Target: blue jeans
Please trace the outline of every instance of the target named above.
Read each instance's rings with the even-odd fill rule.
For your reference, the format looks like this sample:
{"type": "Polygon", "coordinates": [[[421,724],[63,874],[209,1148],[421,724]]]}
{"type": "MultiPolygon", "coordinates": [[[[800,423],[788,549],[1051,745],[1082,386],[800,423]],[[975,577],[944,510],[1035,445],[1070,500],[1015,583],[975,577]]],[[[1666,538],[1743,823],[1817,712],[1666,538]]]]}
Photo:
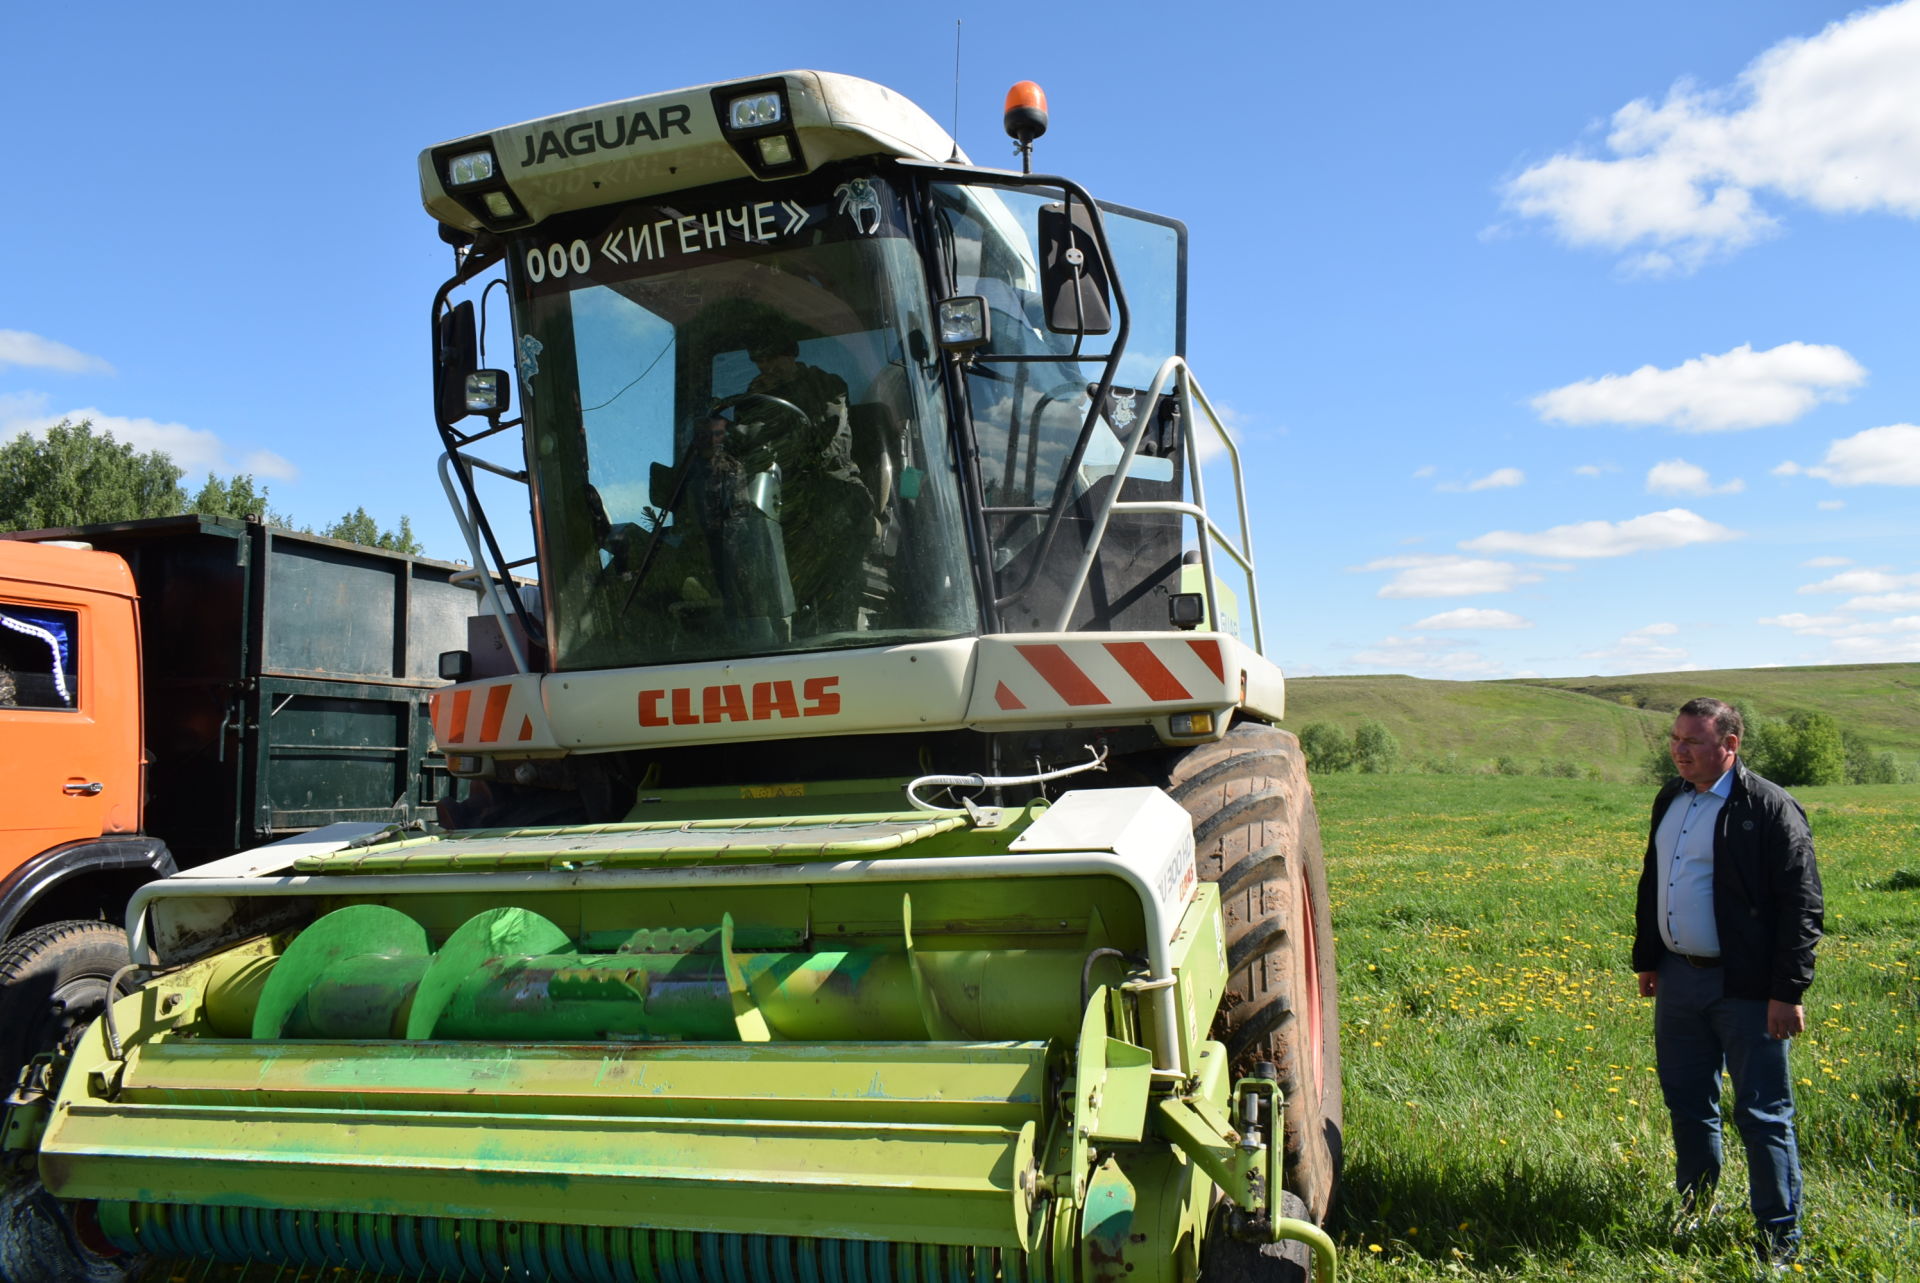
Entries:
{"type": "Polygon", "coordinates": [[[1724,969],[1697,968],[1669,954],[1660,964],[1655,999],[1655,1042],[1659,1079],[1672,1122],[1676,1154],[1676,1187],[1684,1194],[1701,1191],[1718,1180],[1722,1163],[1720,1103],[1723,1064],[1735,1089],[1733,1115],[1747,1154],[1751,1208],[1768,1247],[1777,1252],[1797,1246],[1802,1185],[1793,1120],[1794,1112],[1787,1043],[1767,1034],[1767,1001],[1723,997],[1724,969]]]}

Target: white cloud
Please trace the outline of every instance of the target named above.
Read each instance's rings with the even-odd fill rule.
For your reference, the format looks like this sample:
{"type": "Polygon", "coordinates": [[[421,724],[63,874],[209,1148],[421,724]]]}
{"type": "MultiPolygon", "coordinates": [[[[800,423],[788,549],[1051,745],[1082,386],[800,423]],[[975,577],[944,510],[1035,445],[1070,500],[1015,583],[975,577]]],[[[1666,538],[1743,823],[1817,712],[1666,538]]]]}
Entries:
{"type": "Polygon", "coordinates": [[[1522,584],[1538,582],[1542,576],[1507,562],[1442,555],[1410,555],[1378,559],[1355,569],[1362,571],[1396,570],[1400,572],[1376,593],[1382,598],[1419,598],[1461,596],[1508,592],[1522,584]]]}
{"type": "Polygon", "coordinates": [[[1836,21],[1811,38],[1785,40],[1760,54],[1728,88],[1702,89],[1685,80],[1674,85],[1660,104],[1637,99],[1615,112],[1602,155],[1575,148],[1525,170],[1504,188],[1506,206],[1523,216],[1544,219],[1571,245],[1635,253],[1628,266],[1651,273],[1693,269],[1712,257],[1737,251],[1777,232],[1778,220],[1757,199],[1767,194],[1803,202],[1828,213],[1884,212],[1920,218],[1920,96],[1913,92],[1914,68],[1920,65],[1920,0],[1906,0],[1836,21]]]}
{"type": "Polygon", "coordinates": [[[148,418],[132,418],[108,415],[95,408],[81,408],[54,415],[41,414],[13,417],[0,415],[0,442],[23,433],[39,436],[59,422],[90,420],[96,434],[111,434],[114,439],[143,451],[162,450],[185,472],[184,483],[191,484],[209,472],[221,474],[247,472],[261,478],[290,479],[297,475],[297,467],[277,453],[264,450],[249,451],[237,464],[217,434],[177,423],[164,423],[148,418]]]}
{"type": "Polygon", "coordinates": [[[1403,672],[1420,676],[1456,679],[1489,678],[1505,675],[1503,666],[1479,653],[1454,644],[1431,638],[1390,636],[1370,647],[1354,651],[1349,657],[1352,664],[1377,671],[1403,672]]]}
{"type": "Polygon", "coordinates": [[[1517,487],[1525,483],[1525,473],[1518,468],[1502,467],[1480,478],[1464,483],[1445,483],[1439,486],[1438,490],[1452,492],[1473,492],[1493,489],[1517,487]]]}
{"type": "Polygon", "coordinates": [[[1543,421],[1576,425],[1604,423],[1632,426],[1662,424],[1690,432],[1738,430],[1793,422],[1822,401],[1840,401],[1866,378],[1867,370],[1840,347],[1793,341],[1756,353],[1748,343],[1721,354],[1704,354],[1667,370],[1645,364],[1627,375],[1609,374],[1554,388],[1533,398],[1531,404],[1543,421]]]}
{"type": "Polygon", "coordinates": [[[1841,609],[1874,611],[1890,613],[1905,610],[1920,610],[1920,592],[1888,592],[1856,596],[1843,603],[1841,609]]]}
{"type": "MultiPolygon", "coordinates": [[[[1821,638],[1829,641],[1828,654],[1835,662],[1906,662],[1920,659],[1920,614],[1885,620],[1859,620],[1840,615],[1811,616],[1798,612],[1760,619],[1759,623],[1785,628],[1800,636],[1821,638]]],[[[1920,605],[1920,596],[1914,596],[1911,604],[1920,605]]]]}
{"type": "Polygon", "coordinates": [[[1810,616],[1798,613],[1790,613],[1785,615],[1761,618],[1758,622],[1790,629],[1800,635],[1832,638],[1855,637],[1881,637],[1910,633],[1920,634],[1920,614],[1887,620],[1854,620],[1841,615],[1810,616]]]}
{"type": "Polygon", "coordinates": [[[1596,478],[1618,470],[1616,465],[1596,465],[1588,464],[1577,466],[1574,470],[1575,474],[1584,477],[1596,478]]]}
{"type": "Polygon", "coordinates": [[[1462,608],[1426,617],[1413,626],[1419,630],[1513,630],[1533,627],[1533,621],[1507,611],[1491,609],[1462,608]]]}
{"type": "Polygon", "coordinates": [[[1788,461],[1773,469],[1776,475],[1790,476],[1803,474],[1821,478],[1839,486],[1875,484],[1903,486],[1920,486],[1920,425],[1901,423],[1868,429],[1849,437],[1831,441],[1822,464],[1807,467],[1788,461]]]}
{"type": "Polygon", "coordinates": [[[1803,561],[1801,565],[1808,568],[1836,568],[1852,564],[1852,559],[1845,557],[1828,555],[1816,557],[1803,561]]]}
{"type": "Polygon", "coordinates": [[[1846,505],[1845,501],[1839,500],[1821,500],[1816,505],[1816,509],[1820,511],[1836,511],[1844,509],[1846,505]]]}
{"type": "Polygon", "coordinates": [[[1708,520],[1688,510],[1675,508],[1615,523],[1597,520],[1559,526],[1537,533],[1496,531],[1462,542],[1459,547],[1472,551],[1586,559],[1619,556],[1637,552],[1670,549],[1698,543],[1725,541],[1741,537],[1740,533],[1708,520]]]}
{"type": "Polygon", "coordinates": [[[1629,672],[1670,671],[1698,668],[1697,664],[1688,662],[1689,652],[1684,648],[1663,643],[1657,639],[1676,636],[1680,629],[1670,622],[1657,622],[1623,635],[1609,646],[1581,653],[1580,658],[1599,661],[1616,670],[1629,672]]]}
{"type": "Polygon", "coordinates": [[[1884,637],[1847,637],[1833,640],[1831,647],[1835,661],[1846,663],[1896,663],[1920,661],[1920,627],[1904,635],[1884,637]]]}
{"type": "Polygon", "coordinates": [[[1425,479],[1433,476],[1437,471],[1437,466],[1429,464],[1416,469],[1412,475],[1414,479],[1425,479]]]}
{"type": "Polygon", "coordinates": [[[113,367],[102,358],[81,352],[67,345],[25,331],[0,330],[0,367],[17,366],[49,369],[65,373],[90,374],[113,374],[113,367]]]}
{"type": "Polygon", "coordinates": [[[1707,470],[1680,459],[1661,461],[1650,469],[1646,479],[1645,488],[1649,493],[1666,494],[1708,495],[1738,493],[1745,489],[1744,481],[1737,478],[1715,487],[1707,470]]]}
{"type": "Polygon", "coordinates": [[[1797,591],[1802,594],[1849,593],[1871,594],[1896,592],[1908,588],[1920,588],[1920,574],[1895,574],[1882,569],[1859,569],[1846,571],[1819,582],[1802,586],[1797,591]]]}

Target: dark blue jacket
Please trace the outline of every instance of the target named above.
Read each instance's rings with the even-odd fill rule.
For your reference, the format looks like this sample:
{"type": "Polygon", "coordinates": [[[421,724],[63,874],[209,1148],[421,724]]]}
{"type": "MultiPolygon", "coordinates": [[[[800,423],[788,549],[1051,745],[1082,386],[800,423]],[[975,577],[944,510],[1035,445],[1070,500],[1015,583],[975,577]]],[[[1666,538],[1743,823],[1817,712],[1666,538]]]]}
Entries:
{"type": "MultiPolygon", "coordinates": [[[[1784,789],[1754,773],[1736,758],[1731,791],[1719,813],[1713,838],[1713,907],[1729,997],[1799,1003],[1813,979],[1815,945],[1823,933],[1823,894],[1805,810],[1784,789]]],[[[1676,778],[1656,796],[1638,893],[1632,963],[1635,972],[1655,971],[1667,951],[1657,920],[1658,860],[1654,841],[1663,815],[1687,786],[1676,778]]]]}

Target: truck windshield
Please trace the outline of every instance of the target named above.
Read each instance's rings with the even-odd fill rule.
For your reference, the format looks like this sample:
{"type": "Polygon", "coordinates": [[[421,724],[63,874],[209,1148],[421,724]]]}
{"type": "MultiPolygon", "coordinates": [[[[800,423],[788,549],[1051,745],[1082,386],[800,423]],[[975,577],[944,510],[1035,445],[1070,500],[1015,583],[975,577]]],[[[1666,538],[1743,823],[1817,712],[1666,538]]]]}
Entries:
{"type": "Polygon", "coordinates": [[[603,208],[549,221],[514,245],[518,371],[525,401],[556,667],[574,669],[874,645],[976,632],[979,613],[964,555],[962,516],[935,377],[930,308],[899,196],[878,174],[840,170],[781,185],[732,184],[652,203],[603,208]]]}

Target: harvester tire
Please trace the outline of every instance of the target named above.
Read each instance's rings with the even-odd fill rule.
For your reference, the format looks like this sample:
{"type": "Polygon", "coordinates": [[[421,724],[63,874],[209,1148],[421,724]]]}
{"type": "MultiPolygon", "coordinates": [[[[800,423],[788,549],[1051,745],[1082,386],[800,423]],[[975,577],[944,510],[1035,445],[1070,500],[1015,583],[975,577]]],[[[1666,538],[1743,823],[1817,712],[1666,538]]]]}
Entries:
{"type": "MultiPolygon", "coordinates": [[[[1297,1240],[1285,1240],[1275,1243],[1252,1243],[1234,1237],[1229,1226],[1234,1209],[1224,1201],[1214,1208],[1200,1252],[1199,1283],[1304,1283],[1311,1277],[1312,1257],[1310,1246],[1297,1240]]],[[[1284,1193],[1281,1216],[1307,1220],[1305,1204],[1294,1194],[1284,1193]]]]}
{"type": "MultiPolygon", "coordinates": [[[[113,976],[128,960],[127,938],[119,926],[97,921],[62,921],[36,928],[12,939],[0,951],[0,1071],[5,1073],[5,1090],[12,1091],[22,1067],[36,1055],[71,1046],[104,1008],[113,976]]],[[[137,1258],[101,1256],[83,1245],[60,1203],[41,1186],[31,1155],[10,1155],[0,1193],[0,1283],[121,1283],[140,1273],[137,1258]]]]}
{"type": "Polygon", "coordinates": [[[1193,817],[1199,875],[1220,887],[1230,979],[1212,1034],[1228,1048],[1235,1077],[1248,1076],[1261,1060],[1275,1064],[1285,1099],[1286,1186],[1303,1201],[1309,1220],[1324,1222],[1338,1183],[1342,1151],[1341,1059],[1333,936],[1319,825],[1297,737],[1267,726],[1241,722],[1220,741],[1182,752],[1167,768],[1165,788],[1193,817]]]}

